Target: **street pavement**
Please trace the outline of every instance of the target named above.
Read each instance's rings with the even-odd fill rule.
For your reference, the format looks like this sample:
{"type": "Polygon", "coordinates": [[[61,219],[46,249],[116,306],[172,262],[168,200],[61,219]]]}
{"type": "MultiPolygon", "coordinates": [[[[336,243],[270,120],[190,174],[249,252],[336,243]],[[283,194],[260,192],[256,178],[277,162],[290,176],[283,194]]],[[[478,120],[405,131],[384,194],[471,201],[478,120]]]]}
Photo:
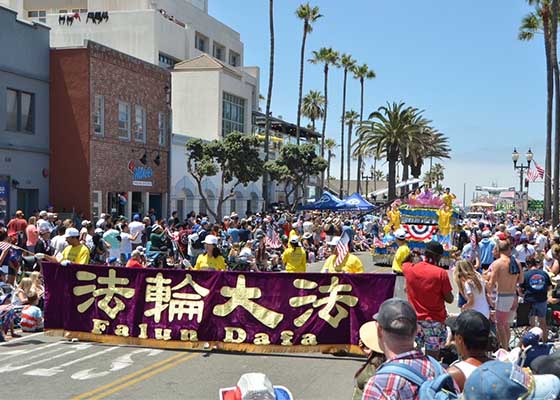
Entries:
{"type": "MultiPolygon", "coordinates": [[[[129,346],[120,346],[70,341],[37,332],[0,344],[0,399],[63,399],[85,400],[94,399],[176,399],[217,400],[220,388],[235,386],[240,376],[248,372],[263,372],[276,384],[288,387],[297,400],[342,399],[351,399],[354,382],[352,377],[365,360],[358,357],[343,357],[317,353],[309,354],[277,354],[257,355],[241,353],[223,353],[212,351],[184,351],[152,349],[129,346]]],[[[390,268],[374,266],[370,254],[361,254],[367,272],[389,272],[390,268]]],[[[316,263],[308,267],[308,271],[319,271],[322,264],[316,263]]]]}

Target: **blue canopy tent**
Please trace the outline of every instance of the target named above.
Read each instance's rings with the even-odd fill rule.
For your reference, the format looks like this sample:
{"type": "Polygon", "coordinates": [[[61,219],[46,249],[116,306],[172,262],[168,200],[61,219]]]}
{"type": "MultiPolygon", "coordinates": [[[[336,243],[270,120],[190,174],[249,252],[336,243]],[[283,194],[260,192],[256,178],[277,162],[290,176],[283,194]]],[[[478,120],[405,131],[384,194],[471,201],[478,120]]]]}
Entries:
{"type": "Polygon", "coordinates": [[[352,211],[369,212],[374,210],[375,206],[367,201],[361,194],[356,192],[351,195],[347,197],[342,201],[343,205],[342,207],[337,210],[344,211],[352,211]]]}
{"type": "Polygon", "coordinates": [[[334,210],[332,211],[338,210],[342,207],[344,207],[344,204],[342,200],[332,194],[328,192],[324,192],[319,200],[315,202],[301,206],[299,209],[302,210],[334,210]]]}

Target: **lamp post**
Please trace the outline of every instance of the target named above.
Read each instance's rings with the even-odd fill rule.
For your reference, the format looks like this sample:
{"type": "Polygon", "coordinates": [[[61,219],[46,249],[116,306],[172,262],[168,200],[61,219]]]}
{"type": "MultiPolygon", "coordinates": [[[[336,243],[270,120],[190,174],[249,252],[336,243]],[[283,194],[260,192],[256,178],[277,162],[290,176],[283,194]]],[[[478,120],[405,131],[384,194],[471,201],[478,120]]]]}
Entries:
{"type": "Polygon", "coordinates": [[[533,159],[533,154],[530,148],[525,155],[527,162],[526,166],[522,163],[518,165],[518,160],[519,162],[520,155],[515,148],[512,154],[512,159],[514,167],[514,170],[519,170],[520,180],[520,188],[519,195],[521,203],[520,212],[520,217],[521,219],[524,209],[524,204],[523,195],[524,191],[523,186],[524,171],[530,169],[530,166],[533,159]]]}
{"type": "Polygon", "coordinates": [[[366,198],[368,197],[369,187],[369,182],[370,178],[372,181],[374,177],[374,172],[373,164],[370,168],[370,174],[368,175],[364,175],[365,166],[365,162],[364,164],[362,164],[361,172],[361,176],[362,180],[365,180],[366,184],[366,198]]]}

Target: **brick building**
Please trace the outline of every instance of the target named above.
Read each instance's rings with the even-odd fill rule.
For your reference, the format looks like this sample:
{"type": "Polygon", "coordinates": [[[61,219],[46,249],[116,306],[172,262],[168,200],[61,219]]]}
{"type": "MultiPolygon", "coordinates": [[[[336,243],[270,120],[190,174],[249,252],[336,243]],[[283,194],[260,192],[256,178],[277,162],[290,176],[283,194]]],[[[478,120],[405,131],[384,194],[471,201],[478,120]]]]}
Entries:
{"type": "Polygon", "coordinates": [[[171,81],[169,71],[91,41],[84,41],[84,47],[52,49],[50,65],[51,87],[51,119],[50,200],[57,210],[69,212],[83,212],[86,217],[94,217],[104,212],[131,217],[136,212],[144,214],[152,207],[158,216],[166,216],[169,196],[170,92],[171,81]]]}

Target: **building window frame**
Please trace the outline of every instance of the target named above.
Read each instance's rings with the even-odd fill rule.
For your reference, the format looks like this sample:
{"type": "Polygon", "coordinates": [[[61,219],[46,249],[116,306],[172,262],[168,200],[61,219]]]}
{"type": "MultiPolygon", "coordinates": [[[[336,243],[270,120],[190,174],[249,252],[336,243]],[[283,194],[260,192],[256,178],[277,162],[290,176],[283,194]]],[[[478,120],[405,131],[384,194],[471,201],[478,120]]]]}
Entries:
{"type": "Polygon", "coordinates": [[[160,52],[158,55],[158,62],[160,67],[168,69],[173,69],[175,65],[179,62],[178,60],[172,57],[160,52]]]}
{"type": "Polygon", "coordinates": [[[100,95],[94,95],[94,108],[92,126],[93,124],[93,131],[95,135],[100,136],[104,136],[105,109],[104,96],[100,95]]]}
{"type": "Polygon", "coordinates": [[[222,136],[224,137],[228,134],[236,131],[241,133],[245,132],[245,114],[247,102],[247,99],[237,96],[227,92],[223,92],[222,97],[222,136]]]}
{"type": "Polygon", "coordinates": [[[239,67],[241,64],[241,55],[238,53],[230,49],[229,52],[229,57],[228,61],[231,66],[235,67],[239,67]]]}
{"type": "Polygon", "coordinates": [[[27,14],[29,20],[38,21],[42,23],[46,23],[46,18],[47,14],[46,10],[29,10],[28,9],[27,14]]]}
{"type": "Polygon", "coordinates": [[[10,124],[10,118],[6,118],[6,130],[8,131],[29,134],[35,134],[36,115],[35,94],[30,92],[20,90],[9,87],[6,90],[6,115],[15,112],[16,116],[15,124],[10,124]],[[8,97],[11,92],[15,99],[15,110],[8,110],[9,105],[8,97]],[[29,97],[27,109],[27,114],[24,114],[24,98],[29,97]],[[27,117],[25,122],[24,120],[25,116],[27,117]]]}
{"type": "Polygon", "coordinates": [[[119,100],[118,105],[118,135],[119,139],[126,140],[130,140],[131,130],[131,109],[130,104],[119,100]]]}
{"type": "Polygon", "coordinates": [[[158,144],[162,147],[166,145],[168,133],[168,122],[167,117],[165,112],[159,112],[158,115],[158,144]]]}
{"type": "Polygon", "coordinates": [[[226,47],[218,42],[214,41],[213,42],[213,49],[212,53],[213,57],[221,61],[225,62],[226,51],[226,47]]]}
{"type": "Polygon", "coordinates": [[[195,32],[195,48],[203,52],[208,53],[208,50],[209,38],[205,35],[199,32],[195,32]]]}
{"type": "Polygon", "coordinates": [[[142,143],[146,143],[146,112],[143,107],[139,105],[135,105],[134,122],[134,141],[142,143]]]}

